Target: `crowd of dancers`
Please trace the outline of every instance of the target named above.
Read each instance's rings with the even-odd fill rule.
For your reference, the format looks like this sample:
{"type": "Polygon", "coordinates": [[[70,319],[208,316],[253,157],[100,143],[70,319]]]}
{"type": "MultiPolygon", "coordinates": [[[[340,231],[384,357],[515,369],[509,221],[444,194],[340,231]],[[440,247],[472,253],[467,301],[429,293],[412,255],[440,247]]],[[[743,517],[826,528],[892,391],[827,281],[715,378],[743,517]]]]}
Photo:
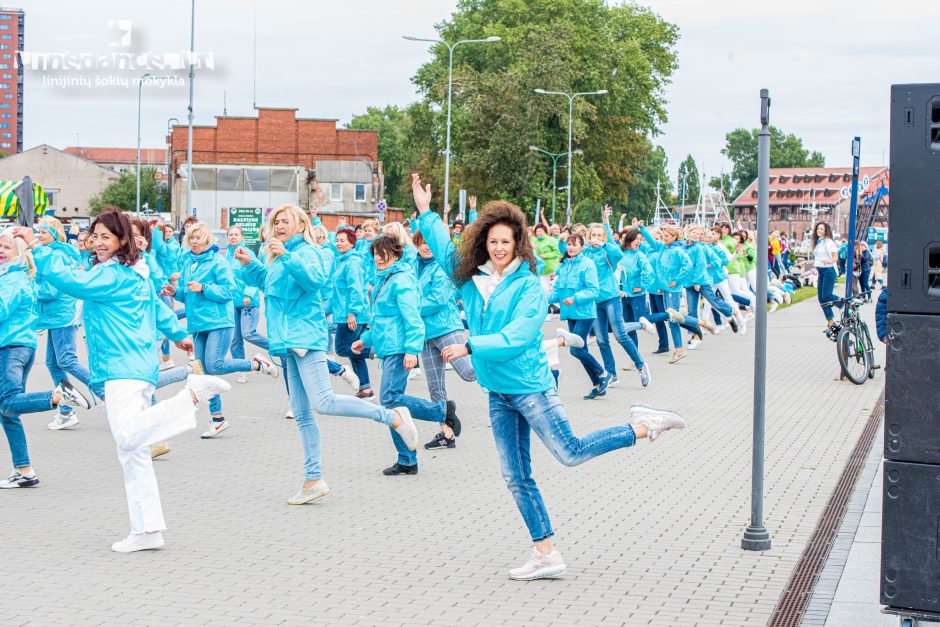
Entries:
{"type": "MultiPolygon", "coordinates": [[[[670,364],[701,348],[706,334],[745,333],[755,305],[756,257],[753,234],[724,224],[714,228],[632,225],[618,233],[611,231],[607,207],[598,223],[561,228],[541,222],[530,228],[521,209],[505,201],[488,202],[478,213],[473,197],[467,222],[448,220],[429,210],[432,189],[412,175],[416,214],[409,220],[382,225],[374,221],[327,230],[316,215],[287,204],[272,210],[257,255],[245,244],[239,227],[228,229],[226,248],[219,248],[208,225],[188,218],[181,239],[170,226],[111,211],[100,214],[78,246],[68,244],[60,222],[50,217],[33,228],[13,227],[0,233],[0,416],[15,468],[0,489],[38,486],[20,415],[53,410],[50,430],[76,428],[81,410],[103,402],[123,471],[131,533],[111,548],[121,553],[161,547],[166,529],[152,458],[169,452],[168,439],[196,428],[196,407],[207,404],[210,416],[202,439],[218,438],[229,427],[221,396],[232,387],[221,375],[283,377],[290,406],[285,416],[296,419],[304,456],[303,483],[287,503],[300,506],[330,493],[321,468],[318,414],[364,418],[388,427],[396,457],[384,475],[417,475],[420,442],[415,420],[432,422],[438,431],[422,448],[453,449],[462,431],[457,404],[446,394],[445,373],[449,370],[488,393],[490,420],[503,476],[532,539],[532,555],[509,576],[526,581],[565,573],[565,563],[553,543],[554,531],[529,465],[531,431],[563,465],[570,466],[686,425],[677,413],[640,404],[631,405],[623,423],[578,437],[573,434],[559,395],[559,350],[567,347],[591,379],[586,400],[606,396],[623,371],[636,369],[641,387],[650,386],[654,368],[640,355],[638,330],[657,336],[656,354],[671,355],[670,364]],[[24,391],[41,332],[46,333],[46,365],[56,388],[42,392],[24,391]],[[419,370],[427,382],[428,399],[408,394],[409,382],[419,370]],[[185,386],[165,401],[156,402],[155,389],[184,381],[185,386]],[[618,370],[611,334],[626,353],[629,364],[618,370]],[[368,360],[377,360],[382,377],[376,391],[369,374],[368,360]],[[171,359],[170,342],[191,356],[182,366],[171,359]],[[88,345],[88,369],[77,357],[81,330],[88,345]],[[333,376],[352,388],[347,395],[333,392],[333,376]],[[247,360],[245,342],[260,349],[247,360]],[[565,325],[545,324],[558,316],[565,325]]],[[[787,286],[769,274],[771,304],[789,300],[787,286]]]]}

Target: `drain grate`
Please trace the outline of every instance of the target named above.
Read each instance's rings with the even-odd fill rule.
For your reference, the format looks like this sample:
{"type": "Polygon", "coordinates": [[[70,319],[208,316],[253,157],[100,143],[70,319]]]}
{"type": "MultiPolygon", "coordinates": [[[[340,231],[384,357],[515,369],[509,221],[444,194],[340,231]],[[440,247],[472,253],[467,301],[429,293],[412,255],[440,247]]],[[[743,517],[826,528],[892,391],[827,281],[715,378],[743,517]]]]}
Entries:
{"type": "Polygon", "coordinates": [[[883,391],[846,463],[836,485],[796,566],[768,622],[769,627],[795,627],[799,625],[820,572],[825,564],[833,542],[840,526],[860,472],[871,448],[874,437],[883,418],[885,395],[883,391]]]}

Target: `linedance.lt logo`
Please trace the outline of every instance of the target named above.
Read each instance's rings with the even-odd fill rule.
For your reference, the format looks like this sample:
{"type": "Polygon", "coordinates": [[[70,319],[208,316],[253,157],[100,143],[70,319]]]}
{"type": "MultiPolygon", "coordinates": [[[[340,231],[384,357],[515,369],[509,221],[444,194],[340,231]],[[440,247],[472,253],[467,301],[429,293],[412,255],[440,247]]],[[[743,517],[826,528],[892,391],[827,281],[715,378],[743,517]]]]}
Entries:
{"type": "Polygon", "coordinates": [[[132,20],[108,20],[106,34],[107,50],[96,52],[53,51],[49,52],[23,51],[18,54],[16,62],[26,72],[42,75],[42,86],[66,88],[117,88],[138,87],[142,74],[151,73],[144,85],[159,87],[182,87],[186,85],[186,76],[191,62],[197,71],[213,71],[217,69],[213,52],[191,52],[187,50],[156,51],[145,48],[146,33],[142,30],[135,30],[132,20]]]}

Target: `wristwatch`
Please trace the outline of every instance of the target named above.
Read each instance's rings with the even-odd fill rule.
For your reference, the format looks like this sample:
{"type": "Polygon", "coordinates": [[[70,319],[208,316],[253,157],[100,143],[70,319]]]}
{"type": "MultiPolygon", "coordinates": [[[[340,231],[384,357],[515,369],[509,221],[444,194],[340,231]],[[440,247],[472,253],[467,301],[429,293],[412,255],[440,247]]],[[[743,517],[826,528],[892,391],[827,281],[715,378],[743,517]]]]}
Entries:
{"type": "Polygon", "coordinates": [[[471,354],[472,354],[472,348],[469,342],[469,341],[465,343],[465,347],[467,351],[468,355],[471,354]]]}

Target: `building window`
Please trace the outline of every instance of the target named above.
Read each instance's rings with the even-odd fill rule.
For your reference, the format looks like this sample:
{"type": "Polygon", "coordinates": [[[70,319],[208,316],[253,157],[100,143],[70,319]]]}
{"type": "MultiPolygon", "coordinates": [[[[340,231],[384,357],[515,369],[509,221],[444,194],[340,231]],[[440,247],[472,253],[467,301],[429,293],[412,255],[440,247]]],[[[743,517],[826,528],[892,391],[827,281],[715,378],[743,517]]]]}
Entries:
{"type": "Polygon", "coordinates": [[[6,53],[2,55],[2,58],[8,60],[12,59],[12,55],[8,53],[6,53]]]}
{"type": "Polygon", "coordinates": [[[12,99],[14,98],[14,94],[12,93],[8,93],[4,94],[4,96],[5,99],[12,99]]]}
{"type": "Polygon", "coordinates": [[[3,34],[0,38],[2,38],[4,40],[12,40],[12,35],[10,34],[3,34]]]}
{"type": "Polygon", "coordinates": [[[365,193],[365,184],[355,184],[355,195],[354,199],[358,202],[363,202],[366,200],[365,193]]]}
{"type": "Polygon", "coordinates": [[[5,139],[11,139],[12,137],[11,133],[3,133],[2,136],[5,139]]]}
{"type": "Polygon", "coordinates": [[[2,77],[3,80],[11,80],[13,79],[13,75],[11,74],[3,74],[2,77]]]}
{"type": "Polygon", "coordinates": [[[0,143],[0,148],[8,148],[12,147],[11,143],[7,142],[2,142],[4,143],[0,143]]]}
{"type": "Polygon", "coordinates": [[[7,119],[9,119],[13,116],[9,113],[2,113],[4,114],[0,114],[0,118],[7,119]]]}
{"type": "Polygon", "coordinates": [[[10,104],[8,103],[0,103],[0,109],[8,109],[10,108],[10,104]]]}
{"type": "Polygon", "coordinates": [[[342,188],[341,184],[333,183],[330,187],[330,202],[337,202],[342,201],[342,188]]]}
{"type": "Polygon", "coordinates": [[[10,88],[10,84],[6,83],[0,83],[0,89],[8,89],[10,88]]]}
{"type": "Polygon", "coordinates": [[[8,24],[0,24],[0,30],[8,30],[10,29],[10,25],[8,24]]]}
{"type": "Polygon", "coordinates": [[[9,123],[0,123],[0,128],[5,129],[10,127],[9,123]]]}
{"type": "Polygon", "coordinates": [[[8,14],[2,14],[4,15],[0,15],[0,21],[8,21],[12,19],[12,16],[8,14]]]}
{"type": "Polygon", "coordinates": [[[0,50],[5,50],[9,49],[9,44],[0,44],[0,50]]]}

